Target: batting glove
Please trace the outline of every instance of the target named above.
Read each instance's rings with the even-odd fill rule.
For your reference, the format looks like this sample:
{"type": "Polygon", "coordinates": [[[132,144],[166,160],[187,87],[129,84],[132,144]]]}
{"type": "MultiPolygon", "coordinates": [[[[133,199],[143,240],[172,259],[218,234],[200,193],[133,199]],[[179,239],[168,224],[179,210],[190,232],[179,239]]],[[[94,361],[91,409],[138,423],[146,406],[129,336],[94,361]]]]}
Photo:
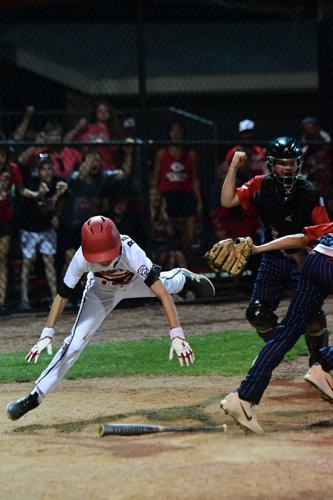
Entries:
{"type": "Polygon", "coordinates": [[[44,349],[48,349],[47,350],[48,355],[52,355],[52,340],[55,332],[54,328],[45,327],[42,332],[40,338],[37,343],[33,346],[25,358],[28,363],[34,362],[36,364],[41,353],[44,349]]]}
{"type": "Polygon", "coordinates": [[[193,352],[189,344],[185,339],[182,327],[178,327],[170,330],[171,346],[169,354],[169,360],[172,360],[175,353],[177,355],[180,365],[184,366],[185,363],[187,367],[194,363],[195,357],[193,352]]]}

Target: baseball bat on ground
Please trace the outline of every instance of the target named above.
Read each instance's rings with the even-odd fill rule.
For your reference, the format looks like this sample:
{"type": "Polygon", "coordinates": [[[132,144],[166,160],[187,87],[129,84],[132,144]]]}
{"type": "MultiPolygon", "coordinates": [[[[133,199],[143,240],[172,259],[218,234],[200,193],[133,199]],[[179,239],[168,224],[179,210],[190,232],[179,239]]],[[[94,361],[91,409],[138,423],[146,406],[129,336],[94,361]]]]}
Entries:
{"type": "Polygon", "coordinates": [[[106,435],[129,436],[157,433],[168,432],[227,432],[227,424],[210,425],[192,426],[181,425],[177,426],[168,426],[144,424],[128,423],[107,423],[99,425],[99,435],[102,437],[106,435]]]}

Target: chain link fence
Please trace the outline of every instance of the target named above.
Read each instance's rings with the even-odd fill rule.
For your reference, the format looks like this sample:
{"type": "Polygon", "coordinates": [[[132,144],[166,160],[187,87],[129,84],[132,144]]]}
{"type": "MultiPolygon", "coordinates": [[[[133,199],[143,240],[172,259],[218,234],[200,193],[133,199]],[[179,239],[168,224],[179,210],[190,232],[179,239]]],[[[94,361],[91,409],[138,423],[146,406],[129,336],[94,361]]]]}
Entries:
{"type": "MultiPolygon", "coordinates": [[[[331,7],[325,2],[293,2],[291,7],[284,2],[199,2],[146,1],[130,2],[24,1],[0,2],[2,25],[0,37],[0,140],[0,308],[25,311],[47,306],[70,259],[80,243],[80,227],[89,216],[100,213],[112,217],[122,233],[128,233],[144,247],[152,258],[166,269],[179,266],[209,273],[201,256],[212,243],[222,238],[251,234],[259,241],[262,228],[253,215],[246,214],[238,207],[226,209],[219,205],[220,189],[235,147],[246,150],[249,159],[237,182],[241,184],[255,175],[267,172],[264,146],[273,136],[292,135],[303,141],[305,156],[304,174],[314,183],[324,197],[329,213],[333,211],[331,121],[332,89],[326,82],[332,72],[331,61],[324,56],[333,49],[331,7]]],[[[244,283],[254,275],[257,263],[244,274],[244,283]]],[[[222,290],[227,277],[213,275],[222,290]]]]}

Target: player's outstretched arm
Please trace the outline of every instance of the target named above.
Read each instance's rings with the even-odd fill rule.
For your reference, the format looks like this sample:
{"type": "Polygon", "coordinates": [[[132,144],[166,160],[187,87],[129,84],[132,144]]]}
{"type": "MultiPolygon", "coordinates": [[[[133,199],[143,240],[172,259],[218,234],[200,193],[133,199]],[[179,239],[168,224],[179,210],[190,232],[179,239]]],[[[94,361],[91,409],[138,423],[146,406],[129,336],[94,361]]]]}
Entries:
{"type": "Polygon", "coordinates": [[[263,253],[269,251],[288,249],[302,248],[308,246],[310,240],[308,236],[304,234],[300,233],[298,234],[290,235],[282,237],[264,244],[257,246],[254,245],[252,253],[255,254],[263,253]]]}
{"type": "Polygon", "coordinates": [[[40,337],[36,344],[31,348],[25,359],[26,359],[28,363],[32,362],[37,363],[39,357],[42,351],[46,349],[49,355],[52,355],[52,342],[55,331],[54,328],[58,319],[61,315],[67,302],[67,298],[64,298],[59,295],[57,295],[54,300],[48,317],[46,325],[43,329],[40,337]]]}
{"type": "Polygon", "coordinates": [[[161,300],[167,318],[169,323],[170,329],[171,346],[169,354],[169,360],[172,360],[175,354],[177,356],[181,366],[193,364],[195,360],[194,354],[189,344],[186,340],[183,330],[180,325],[176,308],[173,299],[160,280],[156,280],[151,287],[152,292],[161,300]]]}

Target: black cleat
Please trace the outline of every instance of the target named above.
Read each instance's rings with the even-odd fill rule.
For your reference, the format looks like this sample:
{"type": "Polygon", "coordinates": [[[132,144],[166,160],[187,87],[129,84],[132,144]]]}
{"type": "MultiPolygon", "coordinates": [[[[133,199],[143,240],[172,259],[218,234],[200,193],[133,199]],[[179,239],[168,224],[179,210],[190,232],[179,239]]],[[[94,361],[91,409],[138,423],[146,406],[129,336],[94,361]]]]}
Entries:
{"type": "Polygon", "coordinates": [[[209,298],[215,296],[215,289],[213,283],[206,277],[202,275],[196,274],[182,267],[181,270],[184,275],[186,279],[185,284],[182,291],[192,291],[195,295],[196,298],[209,298]]]}
{"type": "Polygon", "coordinates": [[[10,419],[15,420],[19,419],[26,413],[31,410],[35,408],[39,405],[38,394],[34,393],[24,397],[18,400],[11,401],[7,406],[7,413],[10,419]]]}

